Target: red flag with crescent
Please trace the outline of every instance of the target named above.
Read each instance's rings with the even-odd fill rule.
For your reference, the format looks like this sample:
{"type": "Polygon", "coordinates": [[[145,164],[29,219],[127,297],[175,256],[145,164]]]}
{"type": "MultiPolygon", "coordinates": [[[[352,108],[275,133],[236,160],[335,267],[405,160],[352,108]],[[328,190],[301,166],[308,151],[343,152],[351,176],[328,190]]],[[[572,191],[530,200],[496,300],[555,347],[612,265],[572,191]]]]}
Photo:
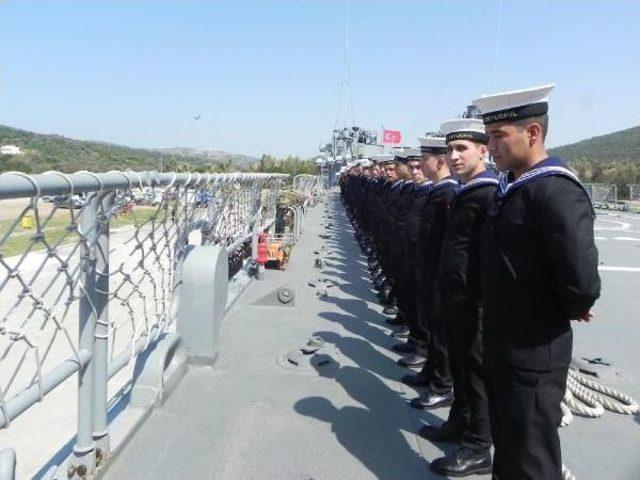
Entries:
{"type": "Polygon", "coordinates": [[[390,130],[387,129],[383,130],[383,136],[382,134],[383,139],[382,143],[385,144],[400,144],[401,142],[401,132],[398,130],[390,130]]]}

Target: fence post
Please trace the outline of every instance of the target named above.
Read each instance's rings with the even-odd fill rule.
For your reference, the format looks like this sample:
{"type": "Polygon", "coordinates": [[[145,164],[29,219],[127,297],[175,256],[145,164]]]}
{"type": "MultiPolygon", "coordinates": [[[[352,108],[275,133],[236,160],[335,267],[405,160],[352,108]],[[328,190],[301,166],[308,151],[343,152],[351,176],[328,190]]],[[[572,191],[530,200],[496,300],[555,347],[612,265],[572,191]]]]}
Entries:
{"type": "Polygon", "coordinates": [[[109,433],[107,419],[108,381],[108,342],[109,326],[108,305],[109,283],[109,220],[106,213],[113,203],[115,192],[111,192],[104,194],[99,194],[96,200],[98,207],[96,229],[95,263],[96,275],[93,302],[96,316],[95,331],[95,342],[93,358],[93,429],[92,436],[96,446],[96,466],[100,466],[108,458],[110,451],[109,433]]]}
{"type": "Polygon", "coordinates": [[[264,274],[264,264],[257,263],[258,255],[258,248],[260,229],[260,216],[258,215],[255,220],[252,226],[252,252],[251,257],[252,261],[255,265],[255,275],[256,279],[261,280],[264,274]]]}
{"type": "Polygon", "coordinates": [[[70,479],[78,479],[91,477],[95,471],[96,459],[95,444],[93,438],[93,390],[95,326],[96,318],[93,310],[96,291],[96,257],[94,248],[97,237],[97,226],[98,196],[95,192],[90,197],[81,214],[81,229],[84,236],[81,246],[81,255],[80,260],[82,264],[81,284],[82,288],[79,304],[79,349],[88,351],[91,355],[91,359],[84,368],[79,370],[78,383],[78,409],[76,442],[67,472],[70,479]]]}

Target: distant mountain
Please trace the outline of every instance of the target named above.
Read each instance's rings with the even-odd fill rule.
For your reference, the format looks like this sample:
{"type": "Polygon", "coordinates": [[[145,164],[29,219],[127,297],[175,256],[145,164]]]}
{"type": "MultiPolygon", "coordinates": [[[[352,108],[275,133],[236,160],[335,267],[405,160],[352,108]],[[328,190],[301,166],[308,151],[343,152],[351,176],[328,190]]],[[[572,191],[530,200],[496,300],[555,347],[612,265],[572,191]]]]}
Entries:
{"type": "Polygon", "coordinates": [[[175,147],[173,148],[165,148],[159,149],[165,154],[173,155],[181,157],[192,158],[200,158],[216,162],[225,162],[230,160],[237,165],[245,165],[257,162],[260,159],[253,157],[224,151],[206,150],[184,147],[175,147]]]}
{"type": "Polygon", "coordinates": [[[550,153],[565,159],[570,162],[583,159],[591,160],[599,163],[622,162],[632,162],[640,165],[640,125],[629,129],[595,137],[572,144],[550,149],[550,153]]]}
{"type": "MultiPolygon", "coordinates": [[[[0,145],[14,145],[20,147],[21,155],[0,155],[0,171],[16,170],[26,172],[37,173],[49,170],[56,170],[69,173],[80,170],[87,170],[101,172],[117,169],[151,170],[160,168],[160,150],[153,150],[133,148],[97,141],[84,141],[72,139],[58,135],[42,134],[0,125],[0,145]]],[[[174,169],[186,170],[193,169],[230,170],[247,166],[259,160],[252,157],[232,153],[181,148],[162,150],[162,161],[165,170],[174,169]]]]}

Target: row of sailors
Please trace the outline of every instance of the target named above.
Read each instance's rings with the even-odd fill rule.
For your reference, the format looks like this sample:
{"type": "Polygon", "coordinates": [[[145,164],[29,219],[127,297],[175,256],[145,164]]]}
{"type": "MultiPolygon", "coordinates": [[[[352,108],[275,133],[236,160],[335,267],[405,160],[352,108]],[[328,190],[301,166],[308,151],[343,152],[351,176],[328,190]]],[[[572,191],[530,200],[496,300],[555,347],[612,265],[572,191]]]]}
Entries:
{"type": "Polygon", "coordinates": [[[572,320],[590,321],[592,307],[600,293],[597,250],[594,243],[593,226],[595,215],[587,192],[563,160],[548,156],[544,144],[547,128],[550,85],[480,97],[474,103],[482,113],[482,119],[462,118],[442,123],[443,137],[420,138],[421,150],[407,149],[373,159],[374,164],[353,168],[339,177],[343,199],[377,279],[382,298],[396,300],[398,313],[389,323],[401,324],[396,336],[409,339],[393,348],[407,355],[400,364],[423,367],[419,373],[406,375],[401,380],[408,385],[425,387],[424,393],[410,402],[413,407],[427,410],[451,405],[448,419],[439,427],[425,425],[419,433],[430,440],[459,442],[458,450],[429,464],[431,469],[442,475],[462,476],[492,472],[494,480],[561,480],[562,464],[558,429],[561,418],[560,403],[563,397],[572,350],[572,320]],[[488,170],[485,161],[490,152],[500,172],[499,176],[488,170]]]}

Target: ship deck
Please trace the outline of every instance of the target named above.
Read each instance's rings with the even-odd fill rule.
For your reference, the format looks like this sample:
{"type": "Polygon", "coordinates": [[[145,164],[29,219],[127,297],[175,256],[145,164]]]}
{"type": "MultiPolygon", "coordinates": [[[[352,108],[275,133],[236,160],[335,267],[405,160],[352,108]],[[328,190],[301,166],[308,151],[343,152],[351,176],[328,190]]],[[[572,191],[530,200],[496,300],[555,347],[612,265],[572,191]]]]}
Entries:
{"type": "MultiPolygon", "coordinates": [[[[220,480],[350,480],[385,479],[422,480],[441,477],[429,472],[427,464],[455,446],[448,444],[433,444],[415,435],[422,423],[438,424],[447,416],[447,408],[425,413],[411,409],[407,402],[419,392],[398,382],[406,370],[396,365],[397,356],[388,349],[394,342],[368,280],[366,265],[336,194],[328,194],[323,204],[309,210],[305,218],[305,232],[296,246],[286,272],[268,270],[263,281],[254,281],[228,313],[222,326],[219,358],[213,366],[192,366],[163,405],[155,410],[115,456],[102,479],[154,480],[186,478],[220,480]],[[296,366],[286,360],[287,352],[300,348],[313,335],[326,342],[310,363],[306,355],[296,366]],[[295,306],[264,306],[259,300],[283,284],[295,288],[295,306]],[[315,252],[322,252],[324,269],[314,268],[315,252]]],[[[601,358],[612,365],[597,368],[607,384],[640,399],[639,332],[637,321],[640,304],[640,216],[600,212],[596,232],[602,265],[603,292],[592,324],[575,324],[575,357],[601,358]]],[[[626,479],[639,478],[640,418],[607,413],[600,419],[575,418],[571,425],[561,429],[564,462],[579,480],[626,479]]]]}

